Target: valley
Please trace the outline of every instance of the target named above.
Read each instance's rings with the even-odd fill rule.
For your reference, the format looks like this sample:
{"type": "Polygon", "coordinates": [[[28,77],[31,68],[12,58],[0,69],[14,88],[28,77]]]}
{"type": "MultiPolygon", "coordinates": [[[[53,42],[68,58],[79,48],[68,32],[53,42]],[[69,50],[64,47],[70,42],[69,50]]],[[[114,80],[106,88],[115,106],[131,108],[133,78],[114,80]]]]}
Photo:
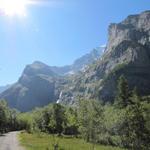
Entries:
{"type": "MultiPolygon", "coordinates": [[[[39,61],[36,61],[26,66],[17,82],[0,94],[0,132],[2,135],[6,132],[17,131],[21,131],[18,135],[21,145],[28,150],[84,150],[121,150],[125,149],[134,150],[150,150],[150,10],[135,15],[131,15],[119,23],[111,23],[108,29],[108,41],[106,47],[102,47],[95,49],[89,53],[78,59],[71,65],[62,67],[50,66],[39,61]]],[[[10,150],[5,145],[1,150],[10,150]]],[[[0,141],[3,137],[4,136],[0,136],[0,141]]]]}

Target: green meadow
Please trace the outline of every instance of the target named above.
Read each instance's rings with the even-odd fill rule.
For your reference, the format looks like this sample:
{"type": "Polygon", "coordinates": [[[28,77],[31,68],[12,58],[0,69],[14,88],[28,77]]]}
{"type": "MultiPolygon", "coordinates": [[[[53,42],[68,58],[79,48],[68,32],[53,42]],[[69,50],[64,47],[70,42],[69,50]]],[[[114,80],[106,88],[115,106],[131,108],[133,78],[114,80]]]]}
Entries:
{"type": "Polygon", "coordinates": [[[87,143],[83,140],[79,138],[69,137],[61,137],[55,136],[44,134],[29,134],[25,132],[22,133],[21,132],[19,136],[21,144],[21,145],[25,147],[26,149],[27,150],[54,150],[54,144],[55,146],[57,142],[58,144],[58,150],[123,150],[123,149],[115,147],[107,146],[98,145],[94,145],[90,143],[87,143]]]}

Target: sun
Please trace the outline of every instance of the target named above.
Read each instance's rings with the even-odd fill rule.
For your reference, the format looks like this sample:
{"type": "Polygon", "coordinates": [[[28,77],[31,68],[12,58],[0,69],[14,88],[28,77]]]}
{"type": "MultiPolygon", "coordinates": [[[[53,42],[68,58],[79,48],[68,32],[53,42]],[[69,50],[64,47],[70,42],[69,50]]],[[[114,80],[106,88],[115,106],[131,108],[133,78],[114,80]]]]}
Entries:
{"type": "Polygon", "coordinates": [[[0,0],[0,9],[1,13],[3,13],[8,16],[26,16],[26,7],[29,2],[29,0],[0,0]]]}

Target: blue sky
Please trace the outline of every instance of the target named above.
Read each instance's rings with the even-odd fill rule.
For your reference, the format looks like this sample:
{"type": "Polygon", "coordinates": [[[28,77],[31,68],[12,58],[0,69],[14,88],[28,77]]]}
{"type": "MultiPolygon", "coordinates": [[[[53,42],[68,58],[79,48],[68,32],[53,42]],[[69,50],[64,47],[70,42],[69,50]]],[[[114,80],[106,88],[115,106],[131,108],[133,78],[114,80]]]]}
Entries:
{"type": "Polygon", "coordinates": [[[65,65],[71,64],[75,59],[88,52],[94,48],[107,43],[107,33],[108,25],[113,22],[119,22],[123,20],[127,16],[131,14],[135,14],[150,9],[150,0],[49,0],[49,3],[42,4],[36,5],[31,5],[27,7],[27,13],[26,17],[11,17],[4,15],[0,15],[0,85],[3,85],[16,82],[23,70],[26,65],[31,63],[36,60],[38,60],[53,66],[54,65],[60,66],[65,65]]]}

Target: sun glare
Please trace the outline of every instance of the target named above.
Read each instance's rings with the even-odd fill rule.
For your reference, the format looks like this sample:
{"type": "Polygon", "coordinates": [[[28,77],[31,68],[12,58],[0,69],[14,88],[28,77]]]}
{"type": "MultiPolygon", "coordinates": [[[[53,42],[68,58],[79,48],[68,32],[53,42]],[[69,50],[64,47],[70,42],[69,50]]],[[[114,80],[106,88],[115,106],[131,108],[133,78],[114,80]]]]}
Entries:
{"type": "Polygon", "coordinates": [[[8,16],[26,16],[26,7],[27,5],[29,0],[0,0],[0,9],[1,13],[3,13],[8,16]]]}

